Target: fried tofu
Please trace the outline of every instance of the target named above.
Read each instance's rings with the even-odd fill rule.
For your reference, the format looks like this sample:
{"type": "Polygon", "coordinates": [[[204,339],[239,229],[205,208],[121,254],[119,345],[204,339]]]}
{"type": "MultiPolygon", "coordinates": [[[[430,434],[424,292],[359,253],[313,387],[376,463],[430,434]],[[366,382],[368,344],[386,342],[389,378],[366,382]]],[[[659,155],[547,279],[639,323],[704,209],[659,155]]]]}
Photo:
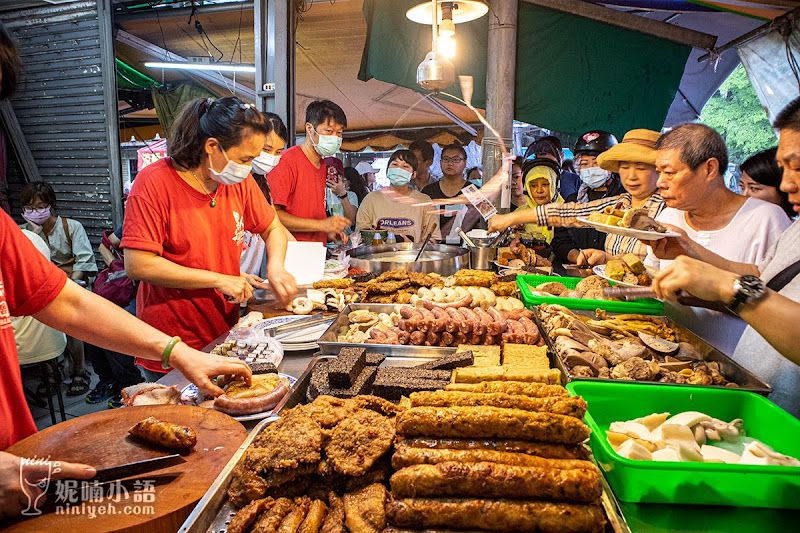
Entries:
{"type": "Polygon", "coordinates": [[[550,369],[550,365],[546,346],[536,346],[520,344],[506,343],[503,348],[503,357],[502,362],[504,366],[510,366],[523,368],[537,372],[546,372],[550,369]]]}
{"type": "Polygon", "coordinates": [[[458,346],[456,353],[460,353],[470,351],[473,353],[474,359],[473,366],[478,367],[499,366],[501,361],[501,346],[471,345],[467,345],[463,344],[458,346]]]}

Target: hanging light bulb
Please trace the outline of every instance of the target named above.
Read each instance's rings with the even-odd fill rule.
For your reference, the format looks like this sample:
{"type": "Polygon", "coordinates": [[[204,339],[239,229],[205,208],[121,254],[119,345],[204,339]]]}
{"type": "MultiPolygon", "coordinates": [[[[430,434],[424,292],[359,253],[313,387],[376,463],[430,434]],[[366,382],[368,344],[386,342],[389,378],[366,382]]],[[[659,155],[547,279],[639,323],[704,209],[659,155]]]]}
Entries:
{"type": "Polygon", "coordinates": [[[449,59],[453,59],[456,54],[456,43],[455,39],[451,36],[444,35],[440,33],[440,34],[437,40],[438,50],[440,54],[449,59]]]}

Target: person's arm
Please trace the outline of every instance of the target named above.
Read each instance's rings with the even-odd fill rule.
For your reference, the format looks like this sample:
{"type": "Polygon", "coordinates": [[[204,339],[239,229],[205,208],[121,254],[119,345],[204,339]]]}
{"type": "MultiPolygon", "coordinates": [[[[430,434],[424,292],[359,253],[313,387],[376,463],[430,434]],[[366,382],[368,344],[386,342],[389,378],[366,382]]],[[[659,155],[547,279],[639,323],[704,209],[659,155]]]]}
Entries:
{"type": "Polygon", "coordinates": [[[285,268],[285,259],[288,240],[287,233],[278,216],[275,216],[270,225],[261,235],[266,244],[267,260],[267,279],[281,306],[288,304],[295,296],[297,292],[296,280],[285,268]]]}
{"type": "Polygon", "coordinates": [[[538,206],[534,209],[527,209],[513,212],[503,215],[495,215],[489,221],[489,232],[501,231],[510,226],[526,224],[534,224],[549,227],[579,227],[584,225],[575,219],[579,217],[586,218],[592,213],[615,205],[627,197],[614,196],[607,198],[603,198],[585,203],[572,202],[562,203],[553,202],[538,206]]]}
{"type": "Polygon", "coordinates": [[[304,218],[293,215],[286,212],[285,207],[280,205],[275,205],[276,210],[281,223],[291,232],[319,232],[332,233],[341,232],[352,223],[346,217],[337,216],[332,216],[321,220],[304,218]]]}
{"type": "Polygon", "coordinates": [[[84,227],[78,222],[71,219],[67,219],[68,226],[72,243],[72,252],[75,257],[75,263],[70,277],[74,280],[84,280],[97,272],[97,267],[93,251],[84,227]]]}
{"type": "MultiPolygon", "coordinates": [[[[729,304],[734,298],[734,281],[739,277],[738,273],[723,270],[712,265],[682,255],[655,276],[652,286],[658,297],[676,301],[679,293],[685,291],[701,299],[729,304]]],[[[800,365],[800,345],[797,341],[797,330],[800,323],[800,303],[767,288],[764,297],[744,305],[738,312],[739,316],[751,326],[771,345],[782,355],[796,364],[800,365]]]]}
{"type": "MultiPolygon", "coordinates": [[[[102,243],[98,246],[98,250],[104,262],[107,267],[115,260],[117,259],[115,255],[102,243]]],[[[108,235],[108,239],[113,246],[119,247],[121,241],[119,237],[117,237],[115,233],[111,233],[108,235]]]]}
{"type": "Polygon", "coordinates": [[[124,248],[124,254],[126,273],[130,279],[142,281],[161,286],[182,289],[199,289],[212,288],[229,297],[234,302],[245,302],[252,297],[252,287],[243,276],[231,276],[210,271],[186,267],[177,264],[152,252],[128,248],[124,248]]]}
{"type": "MultiPolygon", "coordinates": [[[[55,298],[41,310],[33,314],[34,318],[47,325],[93,345],[149,360],[160,361],[165,348],[171,337],[138,319],[120,307],[103,298],[81,288],[68,280],[64,287],[55,298]],[[107,324],[114,324],[114,328],[108,328],[107,324]]],[[[215,356],[194,350],[184,343],[178,343],[171,352],[169,363],[200,389],[215,396],[222,394],[223,390],[212,383],[211,379],[219,375],[239,375],[249,382],[251,374],[246,364],[233,358],[215,356]]]]}

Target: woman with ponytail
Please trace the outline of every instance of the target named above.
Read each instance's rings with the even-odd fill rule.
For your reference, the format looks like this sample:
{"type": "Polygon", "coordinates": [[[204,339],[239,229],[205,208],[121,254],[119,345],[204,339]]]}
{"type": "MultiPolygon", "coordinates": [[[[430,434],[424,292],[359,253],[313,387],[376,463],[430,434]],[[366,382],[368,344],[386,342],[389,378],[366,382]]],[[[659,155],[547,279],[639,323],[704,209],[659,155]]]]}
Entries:
{"type": "MultiPolygon", "coordinates": [[[[268,117],[233,96],[217,100],[197,99],[188,103],[175,122],[168,140],[168,157],[146,167],[137,177],[128,199],[121,246],[125,251],[125,263],[128,276],[141,281],[137,301],[137,317],[171,335],[178,336],[191,347],[201,349],[234,325],[238,318],[239,303],[248,301],[255,288],[266,288],[266,283],[256,276],[240,273],[239,262],[245,230],[260,235],[265,241],[268,255],[267,278],[271,289],[282,303],[288,302],[296,292],[295,280],[284,268],[287,233],[250,173],[253,160],[259,156],[274,127],[268,117]]],[[[150,380],[165,372],[157,362],[138,360],[150,380]]]]}

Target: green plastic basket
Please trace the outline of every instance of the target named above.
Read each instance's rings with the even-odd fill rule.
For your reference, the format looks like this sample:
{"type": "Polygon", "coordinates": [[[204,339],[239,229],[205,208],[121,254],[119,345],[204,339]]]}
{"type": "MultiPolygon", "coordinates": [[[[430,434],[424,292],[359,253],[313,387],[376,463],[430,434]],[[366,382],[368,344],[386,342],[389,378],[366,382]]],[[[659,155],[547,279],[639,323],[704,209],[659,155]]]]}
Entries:
{"type": "Polygon", "coordinates": [[[588,310],[603,309],[607,311],[621,313],[633,313],[657,315],[664,314],[664,303],[656,299],[641,299],[631,302],[569,298],[565,298],[554,296],[540,296],[532,294],[529,284],[535,286],[548,282],[559,282],[572,291],[583,278],[577,277],[566,277],[535,275],[521,275],[516,277],[523,303],[530,308],[543,303],[550,304],[559,304],[569,309],[588,310]]]}
{"type": "Polygon", "coordinates": [[[686,411],[697,411],[725,421],[742,418],[747,436],[763,441],[780,453],[800,458],[800,421],[759,394],[731,389],[713,389],[693,386],[675,387],[629,383],[571,382],[566,387],[571,394],[583,397],[589,405],[585,420],[592,431],[590,444],[595,457],[619,500],[627,502],[649,503],[720,505],[790,509],[800,509],[800,467],[745,465],[709,463],[641,461],[623,458],[612,449],[605,435],[612,422],[629,420],[654,413],[668,412],[674,414],[686,411]]]}

